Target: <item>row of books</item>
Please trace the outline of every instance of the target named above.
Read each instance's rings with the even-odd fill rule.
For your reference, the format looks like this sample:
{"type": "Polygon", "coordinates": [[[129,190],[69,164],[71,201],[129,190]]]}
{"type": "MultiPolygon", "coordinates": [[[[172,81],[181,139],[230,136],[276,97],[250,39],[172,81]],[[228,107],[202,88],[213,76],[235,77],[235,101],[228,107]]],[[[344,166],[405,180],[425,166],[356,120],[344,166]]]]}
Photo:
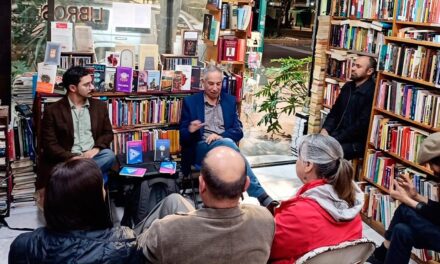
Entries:
{"type": "Polygon", "coordinates": [[[185,65],[198,66],[198,57],[196,56],[187,56],[189,57],[176,56],[172,54],[161,54],[161,59],[163,67],[162,69],[165,70],[179,70],[175,68],[177,67],[175,66],[181,65],[185,65]]]}
{"type": "Polygon", "coordinates": [[[407,118],[436,128],[440,128],[440,94],[434,90],[428,90],[417,87],[413,85],[393,80],[392,81],[384,79],[380,81],[380,83],[377,100],[377,107],[389,111],[407,118]]]}
{"type": "Polygon", "coordinates": [[[436,0],[399,0],[397,3],[397,11],[396,16],[398,21],[408,21],[426,23],[440,23],[440,3],[436,0]]]}
{"type": "Polygon", "coordinates": [[[367,184],[364,188],[364,196],[365,194],[364,204],[363,208],[361,212],[369,218],[375,221],[382,223],[386,230],[389,226],[395,211],[400,204],[400,202],[396,200],[396,201],[391,198],[388,194],[381,193],[379,189],[375,187],[367,184]]]}
{"type": "Polygon", "coordinates": [[[112,125],[117,127],[134,125],[155,124],[176,123],[180,123],[180,115],[182,107],[182,98],[151,98],[147,99],[145,98],[141,99],[135,98],[117,98],[108,100],[108,109],[110,121],[112,125]]]}
{"type": "Polygon", "coordinates": [[[126,153],[127,146],[127,142],[130,141],[138,140],[142,141],[142,151],[145,152],[149,151],[153,151],[155,147],[155,143],[157,139],[170,139],[170,153],[176,153],[180,152],[180,142],[179,144],[180,137],[179,130],[173,129],[167,130],[155,129],[150,130],[120,131],[122,132],[115,131],[114,138],[111,147],[115,154],[126,153]]]}
{"type": "Polygon", "coordinates": [[[197,66],[187,65],[174,65],[175,70],[166,70],[158,71],[154,70],[140,71],[133,71],[133,69],[128,67],[116,67],[116,70],[114,78],[114,83],[115,91],[120,92],[125,92],[129,93],[134,92],[146,92],[149,90],[174,91],[178,91],[196,89],[200,89],[200,80],[201,68],[197,66]]]}
{"type": "Polygon", "coordinates": [[[427,174],[403,165],[404,164],[397,163],[395,159],[388,157],[381,151],[369,149],[366,158],[367,160],[366,177],[375,183],[389,190],[391,185],[391,180],[396,179],[402,175],[407,175],[412,181],[418,193],[438,202],[438,185],[435,181],[427,180],[427,174]]]}
{"type": "Polygon", "coordinates": [[[391,20],[393,17],[394,0],[374,0],[370,1],[362,0],[342,0],[340,1],[335,1],[335,4],[333,12],[333,16],[350,17],[360,18],[367,19],[376,19],[391,20]]]}
{"type": "Polygon", "coordinates": [[[221,4],[221,16],[220,29],[222,30],[231,29],[246,30],[249,25],[252,13],[250,5],[245,5],[239,6],[232,3],[225,3],[225,2],[221,4]]]}
{"type": "Polygon", "coordinates": [[[324,86],[324,95],[323,102],[325,105],[332,106],[335,102],[340,93],[341,88],[343,84],[342,85],[337,81],[330,78],[325,78],[326,86],[324,86]]]}
{"type": "Polygon", "coordinates": [[[239,61],[244,62],[245,58],[246,48],[246,39],[244,39],[238,38],[234,36],[223,36],[219,37],[217,49],[218,49],[218,54],[217,58],[218,62],[225,61],[239,61]]]}
{"type": "Polygon", "coordinates": [[[32,119],[28,118],[20,117],[15,120],[13,124],[13,128],[8,130],[9,148],[9,158],[11,161],[29,158],[34,161],[36,156],[35,150],[32,119]]]}
{"type": "Polygon", "coordinates": [[[8,212],[8,205],[9,199],[8,195],[10,187],[9,186],[9,176],[7,162],[7,158],[8,154],[6,140],[7,142],[7,128],[6,124],[4,125],[0,125],[0,215],[6,215],[8,212]]]}
{"type": "Polygon", "coordinates": [[[416,163],[418,162],[419,149],[422,142],[430,133],[411,126],[405,126],[398,121],[387,118],[381,115],[374,115],[372,123],[371,133],[369,141],[376,149],[380,149],[397,155],[406,160],[416,163]]]}
{"type": "Polygon", "coordinates": [[[222,92],[235,96],[237,102],[240,102],[243,96],[243,82],[244,80],[242,75],[226,71],[224,71],[223,76],[224,76],[222,82],[222,92]]]}
{"type": "MultiPolygon", "coordinates": [[[[364,201],[364,206],[362,210],[362,213],[369,218],[382,224],[386,230],[389,226],[396,210],[400,204],[400,202],[391,198],[388,194],[382,194],[376,187],[369,185],[365,183],[361,183],[364,193],[365,197],[364,201]]],[[[420,260],[424,261],[433,260],[437,261],[440,260],[440,254],[436,252],[430,250],[413,248],[412,253],[416,255],[420,260]]]]}
{"type": "Polygon", "coordinates": [[[327,57],[327,64],[328,66],[326,71],[327,75],[331,77],[335,77],[344,80],[349,80],[351,77],[351,71],[355,61],[359,56],[355,54],[350,54],[346,51],[342,50],[336,50],[332,49],[332,50],[326,52],[328,56],[327,57]]]}
{"type": "Polygon", "coordinates": [[[414,27],[405,27],[398,30],[397,36],[398,38],[413,39],[413,40],[426,41],[438,43],[440,42],[440,34],[439,32],[434,30],[418,29],[414,27]]]}
{"type": "Polygon", "coordinates": [[[385,37],[391,35],[391,24],[374,21],[372,23],[356,20],[332,20],[330,44],[333,47],[342,48],[362,52],[378,54],[380,48],[385,42],[385,37]]]}
{"type": "Polygon", "coordinates": [[[67,69],[73,66],[85,66],[85,65],[93,63],[92,58],[92,56],[75,56],[65,55],[61,55],[60,60],[60,65],[59,63],[60,68],[65,69],[67,69]]]}
{"type": "Polygon", "coordinates": [[[409,46],[401,44],[390,43],[381,47],[383,48],[380,53],[379,60],[380,69],[389,72],[406,77],[423,80],[432,83],[436,85],[440,85],[440,51],[422,46],[409,46]]]}

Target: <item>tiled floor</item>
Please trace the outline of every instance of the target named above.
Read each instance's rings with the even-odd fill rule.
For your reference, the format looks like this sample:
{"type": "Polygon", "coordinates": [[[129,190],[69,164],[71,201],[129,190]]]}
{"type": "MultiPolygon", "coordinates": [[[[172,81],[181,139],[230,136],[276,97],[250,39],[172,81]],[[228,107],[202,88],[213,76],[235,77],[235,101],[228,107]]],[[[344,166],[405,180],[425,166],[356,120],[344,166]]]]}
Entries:
{"type": "MultiPolygon", "coordinates": [[[[290,164],[286,165],[256,168],[253,170],[268,193],[270,195],[275,199],[284,200],[292,197],[301,184],[300,180],[296,177],[295,166],[294,164],[290,164]]],[[[38,211],[36,207],[25,207],[23,208],[16,208],[12,209],[10,217],[6,218],[6,220],[11,227],[25,227],[34,228],[45,225],[41,215],[38,211]]],[[[6,263],[10,245],[15,237],[22,232],[10,230],[4,227],[0,228],[0,263],[6,263]]],[[[364,229],[364,235],[379,244],[382,242],[383,238],[365,224],[364,229]]],[[[273,158],[278,161],[286,159],[281,157],[270,157],[272,156],[263,157],[259,156],[260,161],[269,161],[273,158]]],[[[117,208],[117,214],[120,220],[122,216],[122,208],[117,208]]],[[[252,158],[249,158],[251,164],[256,160],[252,158]]]]}

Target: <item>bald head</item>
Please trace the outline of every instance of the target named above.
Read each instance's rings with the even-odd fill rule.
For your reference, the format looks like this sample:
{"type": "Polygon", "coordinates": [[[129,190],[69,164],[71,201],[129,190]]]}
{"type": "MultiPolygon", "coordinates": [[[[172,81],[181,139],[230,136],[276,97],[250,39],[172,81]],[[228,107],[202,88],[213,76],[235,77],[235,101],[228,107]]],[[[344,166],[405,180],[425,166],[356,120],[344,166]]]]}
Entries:
{"type": "Polygon", "coordinates": [[[202,167],[201,174],[211,194],[217,199],[238,199],[245,188],[246,178],[245,161],[241,154],[233,149],[228,147],[220,146],[222,147],[217,147],[208,152],[202,163],[202,167]]]}

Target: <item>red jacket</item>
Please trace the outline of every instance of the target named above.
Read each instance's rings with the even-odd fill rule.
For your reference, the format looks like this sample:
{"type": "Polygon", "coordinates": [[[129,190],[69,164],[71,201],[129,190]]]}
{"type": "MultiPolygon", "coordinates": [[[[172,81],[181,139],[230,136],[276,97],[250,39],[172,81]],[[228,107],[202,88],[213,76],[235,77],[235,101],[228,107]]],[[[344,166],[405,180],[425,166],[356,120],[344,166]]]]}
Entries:
{"type": "Polygon", "coordinates": [[[293,263],[303,255],[312,250],[321,247],[335,245],[345,241],[360,239],[362,236],[362,223],[359,214],[352,221],[338,222],[331,215],[314,200],[300,196],[306,191],[319,186],[326,184],[326,180],[317,180],[312,182],[305,184],[292,199],[282,202],[280,206],[275,212],[276,229],[270,257],[272,263],[293,263]]]}

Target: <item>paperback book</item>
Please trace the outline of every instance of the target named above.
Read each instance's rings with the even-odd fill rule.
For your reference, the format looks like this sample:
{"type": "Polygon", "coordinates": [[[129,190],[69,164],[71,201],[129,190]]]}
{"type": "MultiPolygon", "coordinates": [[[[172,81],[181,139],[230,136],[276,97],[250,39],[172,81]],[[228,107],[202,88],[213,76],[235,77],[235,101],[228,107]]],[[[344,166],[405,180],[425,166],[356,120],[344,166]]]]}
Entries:
{"type": "Polygon", "coordinates": [[[115,87],[116,92],[131,92],[132,84],[133,73],[132,72],[132,68],[126,67],[116,67],[115,87]]]}
{"type": "Polygon", "coordinates": [[[170,140],[168,139],[157,139],[155,142],[154,157],[154,161],[163,161],[170,158],[170,140]]]}
{"type": "Polygon", "coordinates": [[[176,162],[172,161],[167,161],[169,162],[161,162],[159,172],[161,173],[170,174],[174,174],[176,171],[176,162]]]}
{"type": "Polygon", "coordinates": [[[160,90],[160,88],[161,82],[160,84],[161,78],[160,71],[156,70],[147,70],[147,89],[150,90],[160,90]]]}
{"type": "Polygon", "coordinates": [[[142,140],[134,140],[132,141],[127,141],[126,162],[128,164],[134,164],[141,163],[143,162],[142,147],[142,140]]]}
{"type": "Polygon", "coordinates": [[[145,174],[147,170],[146,168],[142,168],[128,167],[123,167],[120,172],[119,175],[134,177],[143,177],[145,174]]]}

